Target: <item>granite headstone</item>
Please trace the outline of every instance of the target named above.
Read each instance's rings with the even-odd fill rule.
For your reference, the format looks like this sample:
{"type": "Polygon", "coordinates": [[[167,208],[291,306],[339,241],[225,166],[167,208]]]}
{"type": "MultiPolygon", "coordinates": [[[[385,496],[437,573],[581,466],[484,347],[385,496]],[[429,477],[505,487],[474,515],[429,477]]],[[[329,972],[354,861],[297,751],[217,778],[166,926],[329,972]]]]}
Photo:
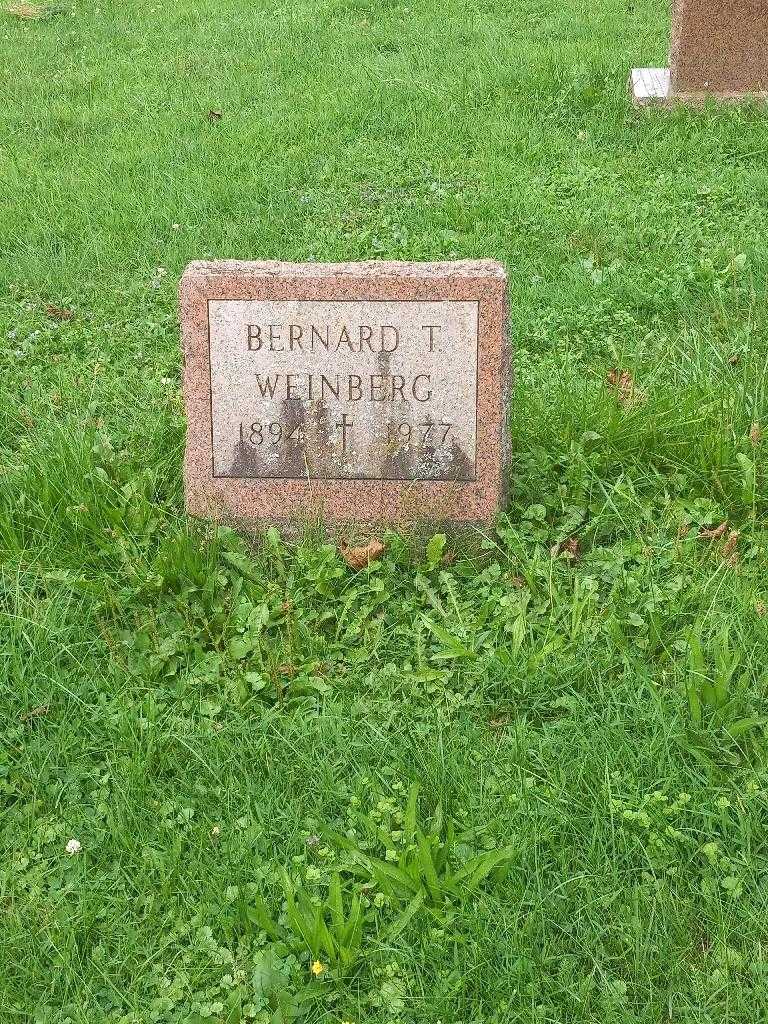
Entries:
{"type": "Polygon", "coordinates": [[[637,68],[631,73],[630,86],[635,105],[700,102],[710,96],[720,100],[768,99],[768,0],[673,0],[672,33],[669,68],[637,68]]]}
{"type": "Polygon", "coordinates": [[[496,262],[301,264],[223,261],[190,264],[181,281],[180,294],[187,422],[185,484],[188,509],[192,513],[254,527],[319,520],[331,526],[418,521],[490,522],[503,503],[508,451],[506,427],[509,362],[506,333],[506,276],[496,262]]]}

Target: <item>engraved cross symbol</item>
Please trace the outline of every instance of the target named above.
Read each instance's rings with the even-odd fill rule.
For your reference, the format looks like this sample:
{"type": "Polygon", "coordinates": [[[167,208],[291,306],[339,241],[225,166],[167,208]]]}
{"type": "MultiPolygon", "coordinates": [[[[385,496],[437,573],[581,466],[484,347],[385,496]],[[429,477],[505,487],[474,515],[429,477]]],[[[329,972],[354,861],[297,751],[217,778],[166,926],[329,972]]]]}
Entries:
{"type": "Polygon", "coordinates": [[[340,422],[336,424],[336,428],[340,427],[342,432],[342,452],[346,452],[347,441],[346,434],[347,430],[353,425],[352,420],[348,418],[347,413],[346,412],[342,414],[342,418],[340,422]]]}

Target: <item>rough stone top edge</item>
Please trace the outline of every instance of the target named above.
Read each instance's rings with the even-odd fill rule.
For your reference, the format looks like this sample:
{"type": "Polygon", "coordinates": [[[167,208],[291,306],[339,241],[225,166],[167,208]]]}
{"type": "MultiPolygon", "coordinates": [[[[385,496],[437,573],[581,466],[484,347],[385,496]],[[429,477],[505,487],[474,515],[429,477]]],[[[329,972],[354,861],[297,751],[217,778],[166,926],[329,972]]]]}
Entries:
{"type": "Polygon", "coordinates": [[[193,261],[186,267],[181,282],[222,274],[241,274],[245,276],[260,278],[296,278],[321,279],[337,277],[358,278],[426,279],[435,278],[494,278],[505,281],[507,276],[504,266],[493,259],[426,262],[392,261],[370,261],[335,263],[310,262],[300,263],[269,261],[224,260],[216,261],[193,261]]]}

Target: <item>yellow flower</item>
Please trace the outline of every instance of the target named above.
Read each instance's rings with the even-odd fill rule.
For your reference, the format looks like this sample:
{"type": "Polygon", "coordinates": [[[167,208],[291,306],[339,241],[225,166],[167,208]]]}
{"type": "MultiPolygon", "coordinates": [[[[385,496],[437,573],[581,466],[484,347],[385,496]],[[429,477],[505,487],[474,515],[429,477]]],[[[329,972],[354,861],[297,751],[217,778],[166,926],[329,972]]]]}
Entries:
{"type": "Polygon", "coordinates": [[[311,971],[316,977],[321,975],[326,969],[325,966],[318,960],[314,960],[311,965],[311,971]]]}

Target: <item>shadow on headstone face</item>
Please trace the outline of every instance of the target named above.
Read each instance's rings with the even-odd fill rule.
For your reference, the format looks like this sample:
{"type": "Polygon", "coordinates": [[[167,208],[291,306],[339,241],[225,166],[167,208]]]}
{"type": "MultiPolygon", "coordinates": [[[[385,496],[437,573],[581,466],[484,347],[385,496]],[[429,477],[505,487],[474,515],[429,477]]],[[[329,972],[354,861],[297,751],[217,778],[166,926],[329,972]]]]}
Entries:
{"type": "Polygon", "coordinates": [[[697,103],[709,97],[729,101],[768,99],[768,0],[673,0],[670,68],[643,68],[633,70],[630,77],[630,90],[635,106],[657,103],[668,105],[678,102],[697,103]]]}

